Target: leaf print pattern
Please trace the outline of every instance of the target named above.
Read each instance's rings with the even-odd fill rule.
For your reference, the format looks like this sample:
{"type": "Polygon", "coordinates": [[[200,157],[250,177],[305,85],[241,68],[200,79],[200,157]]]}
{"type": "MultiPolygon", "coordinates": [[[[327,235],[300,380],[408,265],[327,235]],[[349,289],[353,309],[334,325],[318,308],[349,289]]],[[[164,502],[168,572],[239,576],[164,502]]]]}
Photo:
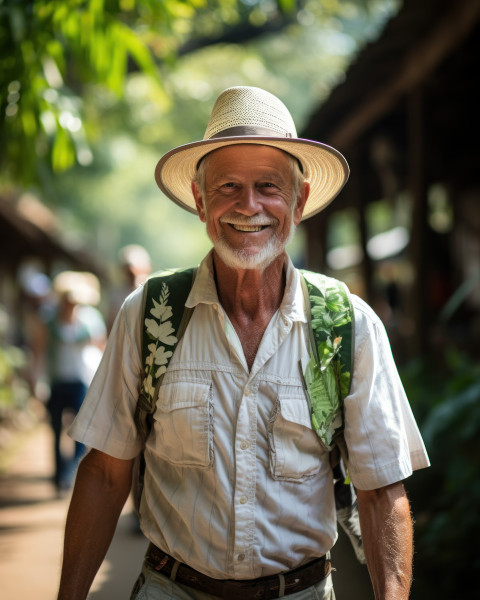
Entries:
{"type": "Polygon", "coordinates": [[[172,308],[167,304],[169,296],[169,289],[164,281],[161,291],[158,302],[152,298],[153,306],[150,310],[150,315],[155,318],[145,318],[145,325],[147,333],[152,342],[148,347],[149,353],[145,360],[145,368],[146,376],[143,383],[143,392],[148,399],[152,406],[154,406],[154,396],[157,379],[166,372],[169,358],[173,355],[172,351],[166,349],[165,346],[174,346],[177,342],[175,335],[175,331],[170,320],[172,316],[172,308]]]}
{"type": "Polygon", "coordinates": [[[145,323],[147,331],[151,338],[159,341],[163,343],[168,345],[172,345],[176,343],[177,339],[174,335],[173,337],[174,330],[170,321],[163,323],[158,323],[153,319],[145,319],[145,323]]]}
{"type": "Polygon", "coordinates": [[[309,360],[303,363],[303,375],[308,398],[310,403],[312,426],[327,450],[331,449],[334,436],[336,431],[342,424],[342,408],[341,399],[346,395],[350,379],[350,374],[340,362],[340,350],[342,346],[342,337],[336,334],[338,328],[351,322],[352,318],[351,309],[348,298],[341,293],[335,285],[329,284],[327,277],[315,281],[313,291],[310,281],[305,277],[310,294],[312,321],[312,326],[317,335],[315,345],[309,360]]]}

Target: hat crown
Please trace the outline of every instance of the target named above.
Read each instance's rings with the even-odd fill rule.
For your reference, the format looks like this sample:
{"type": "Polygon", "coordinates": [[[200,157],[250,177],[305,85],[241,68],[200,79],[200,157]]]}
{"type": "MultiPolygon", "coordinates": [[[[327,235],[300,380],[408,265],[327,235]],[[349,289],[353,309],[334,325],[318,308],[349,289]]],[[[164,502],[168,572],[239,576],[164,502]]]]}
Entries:
{"type": "Polygon", "coordinates": [[[213,108],[203,139],[207,140],[216,137],[222,137],[223,132],[227,135],[242,135],[241,131],[235,133],[236,128],[248,128],[248,135],[254,135],[257,130],[259,135],[265,135],[268,130],[268,135],[289,138],[296,138],[297,134],[293,118],[284,104],[275,96],[266,91],[255,87],[239,86],[226,89],[218,98],[213,108]]]}

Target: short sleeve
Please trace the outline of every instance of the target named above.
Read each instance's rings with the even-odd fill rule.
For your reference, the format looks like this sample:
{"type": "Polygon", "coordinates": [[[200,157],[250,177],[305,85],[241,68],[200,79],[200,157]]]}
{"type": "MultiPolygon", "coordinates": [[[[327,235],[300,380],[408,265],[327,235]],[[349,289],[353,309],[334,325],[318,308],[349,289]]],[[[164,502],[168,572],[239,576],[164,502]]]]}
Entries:
{"type": "Polygon", "coordinates": [[[101,361],[82,406],[69,431],[69,435],[75,440],[120,459],[129,459],[135,457],[141,449],[141,443],[135,427],[134,416],[142,375],[140,344],[140,326],[139,322],[142,305],[142,287],[127,298],[118,314],[111,332],[101,361]]]}
{"type": "Polygon", "coordinates": [[[373,310],[358,297],[352,296],[355,318],[355,340],[354,369],[350,393],[345,400],[345,438],[349,453],[349,472],[355,487],[364,490],[376,489],[402,480],[410,476],[414,470],[429,467],[429,461],[424,444],[395,365],[385,328],[373,310]]]}

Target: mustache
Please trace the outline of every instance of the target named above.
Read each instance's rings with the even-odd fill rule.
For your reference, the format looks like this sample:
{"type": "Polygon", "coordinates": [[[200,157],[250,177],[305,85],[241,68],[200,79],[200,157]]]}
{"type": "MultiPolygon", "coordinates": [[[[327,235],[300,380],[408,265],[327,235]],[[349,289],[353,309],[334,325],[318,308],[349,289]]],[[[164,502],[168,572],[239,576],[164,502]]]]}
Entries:
{"type": "Polygon", "coordinates": [[[220,222],[223,223],[241,226],[243,225],[250,226],[267,226],[271,225],[275,226],[279,224],[279,220],[274,217],[268,217],[264,215],[258,215],[248,216],[236,213],[225,215],[220,218],[220,222]]]}

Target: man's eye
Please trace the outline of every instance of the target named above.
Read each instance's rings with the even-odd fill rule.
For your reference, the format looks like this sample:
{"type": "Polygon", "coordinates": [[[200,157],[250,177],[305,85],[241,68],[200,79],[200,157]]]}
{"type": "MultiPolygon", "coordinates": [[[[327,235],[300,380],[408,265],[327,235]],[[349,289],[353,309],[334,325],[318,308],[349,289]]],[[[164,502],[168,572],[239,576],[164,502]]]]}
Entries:
{"type": "Polygon", "coordinates": [[[222,187],[225,188],[234,188],[235,186],[236,185],[232,182],[230,182],[223,184],[222,187]]]}

